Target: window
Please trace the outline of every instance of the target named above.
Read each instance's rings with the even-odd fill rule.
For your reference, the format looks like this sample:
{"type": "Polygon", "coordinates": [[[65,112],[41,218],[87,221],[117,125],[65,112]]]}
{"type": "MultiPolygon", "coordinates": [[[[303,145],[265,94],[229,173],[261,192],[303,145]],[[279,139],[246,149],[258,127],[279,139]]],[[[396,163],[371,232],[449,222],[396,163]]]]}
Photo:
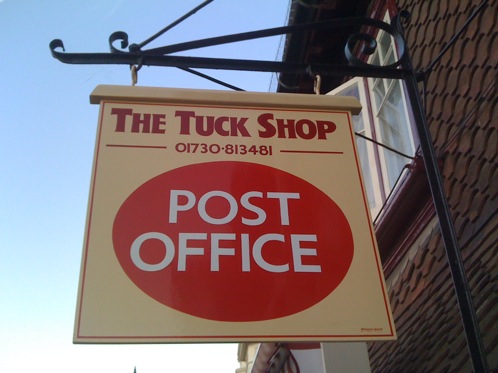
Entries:
{"type": "MultiPolygon", "coordinates": [[[[332,91],[331,94],[353,96],[359,99],[363,106],[362,114],[353,117],[355,132],[396,150],[410,157],[414,155],[415,149],[406,98],[401,80],[395,79],[371,78],[354,78],[332,91]]],[[[403,172],[410,159],[391,150],[377,145],[357,135],[357,147],[361,164],[366,191],[370,206],[371,215],[374,219],[379,213],[384,203],[403,172]]],[[[368,63],[378,65],[386,65],[395,62],[397,58],[394,42],[388,33],[381,31],[377,37],[377,47],[375,52],[371,57],[368,63]]]]}
{"type": "MultiPolygon", "coordinates": [[[[376,159],[378,156],[372,142],[368,141],[362,137],[357,136],[356,140],[358,155],[360,159],[365,188],[367,195],[372,216],[375,217],[381,209],[384,198],[381,192],[382,190],[378,172],[377,171],[377,163],[376,159]]],[[[356,97],[362,103],[363,108],[360,114],[353,117],[354,132],[360,134],[368,138],[372,138],[373,134],[366,102],[367,102],[366,88],[364,79],[360,78],[354,78],[330,93],[332,94],[356,97]]]]}
{"type": "MultiPolygon", "coordinates": [[[[371,99],[374,123],[378,132],[378,141],[407,155],[413,156],[414,152],[414,144],[409,119],[405,96],[402,87],[402,81],[395,79],[369,78],[368,82],[372,92],[371,99]]],[[[408,159],[383,147],[380,153],[382,167],[383,177],[386,181],[385,192],[390,191],[394,186],[407,161],[408,159]]],[[[377,65],[385,65],[394,63],[396,59],[394,44],[391,40],[390,35],[382,31],[378,37],[378,47],[370,62],[377,65]]]]}

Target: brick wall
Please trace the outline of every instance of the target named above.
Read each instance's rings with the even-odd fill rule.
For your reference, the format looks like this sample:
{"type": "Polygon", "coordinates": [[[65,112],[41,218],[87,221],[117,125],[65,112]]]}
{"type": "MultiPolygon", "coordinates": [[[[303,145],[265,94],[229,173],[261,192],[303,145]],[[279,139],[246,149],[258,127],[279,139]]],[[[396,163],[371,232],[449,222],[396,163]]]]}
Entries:
{"type": "MultiPolygon", "coordinates": [[[[470,25],[465,32],[435,67],[428,79],[426,109],[430,128],[438,155],[441,159],[444,182],[475,304],[490,368],[498,370],[498,174],[497,170],[498,138],[497,98],[498,76],[498,1],[489,1],[487,7],[470,25]]],[[[436,221],[430,223],[424,233],[385,281],[388,285],[399,338],[396,342],[374,343],[368,345],[373,372],[471,372],[472,368],[443,244],[436,221]]],[[[399,0],[399,8],[411,11],[412,17],[406,30],[407,43],[416,69],[427,67],[451,38],[464,24],[472,12],[482,2],[477,0],[399,0]]]]}

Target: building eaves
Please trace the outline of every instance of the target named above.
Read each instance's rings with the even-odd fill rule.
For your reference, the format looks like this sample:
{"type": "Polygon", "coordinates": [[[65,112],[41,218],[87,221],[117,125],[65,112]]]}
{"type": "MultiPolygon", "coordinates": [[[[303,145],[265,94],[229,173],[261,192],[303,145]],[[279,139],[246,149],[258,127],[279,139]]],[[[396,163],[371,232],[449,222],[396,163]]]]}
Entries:
{"type": "MultiPolygon", "coordinates": [[[[349,36],[358,30],[350,27],[339,30],[310,31],[291,34],[287,35],[282,60],[286,62],[311,63],[345,64],[344,47],[349,36]]],[[[293,25],[364,16],[371,0],[351,0],[347,1],[331,0],[292,0],[289,17],[289,25],[293,25]]],[[[313,93],[313,78],[304,72],[300,74],[280,74],[278,92],[303,93],[313,93]]],[[[328,91],[339,85],[342,81],[342,77],[322,77],[322,91],[328,91]]]]}

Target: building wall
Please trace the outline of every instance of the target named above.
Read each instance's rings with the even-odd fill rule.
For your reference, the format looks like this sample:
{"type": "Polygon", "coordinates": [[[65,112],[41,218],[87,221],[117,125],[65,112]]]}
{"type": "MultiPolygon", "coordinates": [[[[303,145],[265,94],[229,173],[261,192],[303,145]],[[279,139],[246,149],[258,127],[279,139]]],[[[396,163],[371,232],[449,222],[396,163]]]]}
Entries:
{"type": "Polygon", "coordinates": [[[251,343],[245,342],[247,343],[239,343],[238,350],[238,361],[240,366],[235,373],[250,373],[253,367],[255,358],[256,358],[257,353],[260,343],[251,343]]]}
{"type": "MultiPolygon", "coordinates": [[[[477,17],[449,51],[443,57],[428,77],[426,104],[428,121],[441,164],[444,182],[476,309],[490,369],[498,369],[498,186],[497,160],[498,135],[497,100],[498,40],[497,36],[498,2],[490,0],[485,10],[477,17]]],[[[393,270],[385,275],[399,339],[393,342],[380,342],[368,344],[372,372],[471,372],[472,368],[443,243],[440,236],[437,220],[433,219],[393,270]]],[[[428,66],[450,39],[464,24],[474,9],[480,4],[480,0],[457,1],[451,0],[398,0],[399,9],[409,10],[413,16],[406,27],[407,44],[414,64],[418,70],[428,66]]]]}

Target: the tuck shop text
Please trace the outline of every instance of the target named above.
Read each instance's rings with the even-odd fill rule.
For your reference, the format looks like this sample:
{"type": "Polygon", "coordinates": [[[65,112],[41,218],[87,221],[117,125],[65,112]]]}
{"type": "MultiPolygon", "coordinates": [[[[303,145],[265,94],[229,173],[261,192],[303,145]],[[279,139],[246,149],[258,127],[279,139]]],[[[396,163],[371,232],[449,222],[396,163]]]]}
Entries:
{"type": "MultiPolygon", "coordinates": [[[[115,116],[115,132],[159,134],[165,134],[169,131],[174,131],[182,135],[189,135],[210,136],[215,135],[227,137],[251,137],[248,127],[250,123],[248,117],[222,116],[197,115],[195,111],[189,110],[176,110],[173,118],[167,118],[166,114],[137,112],[129,108],[112,108],[111,115],[115,116]]],[[[274,113],[264,113],[257,116],[258,134],[259,138],[298,138],[308,140],[315,139],[326,140],[328,136],[336,130],[336,124],[331,121],[322,120],[279,118],[274,113]]]]}

